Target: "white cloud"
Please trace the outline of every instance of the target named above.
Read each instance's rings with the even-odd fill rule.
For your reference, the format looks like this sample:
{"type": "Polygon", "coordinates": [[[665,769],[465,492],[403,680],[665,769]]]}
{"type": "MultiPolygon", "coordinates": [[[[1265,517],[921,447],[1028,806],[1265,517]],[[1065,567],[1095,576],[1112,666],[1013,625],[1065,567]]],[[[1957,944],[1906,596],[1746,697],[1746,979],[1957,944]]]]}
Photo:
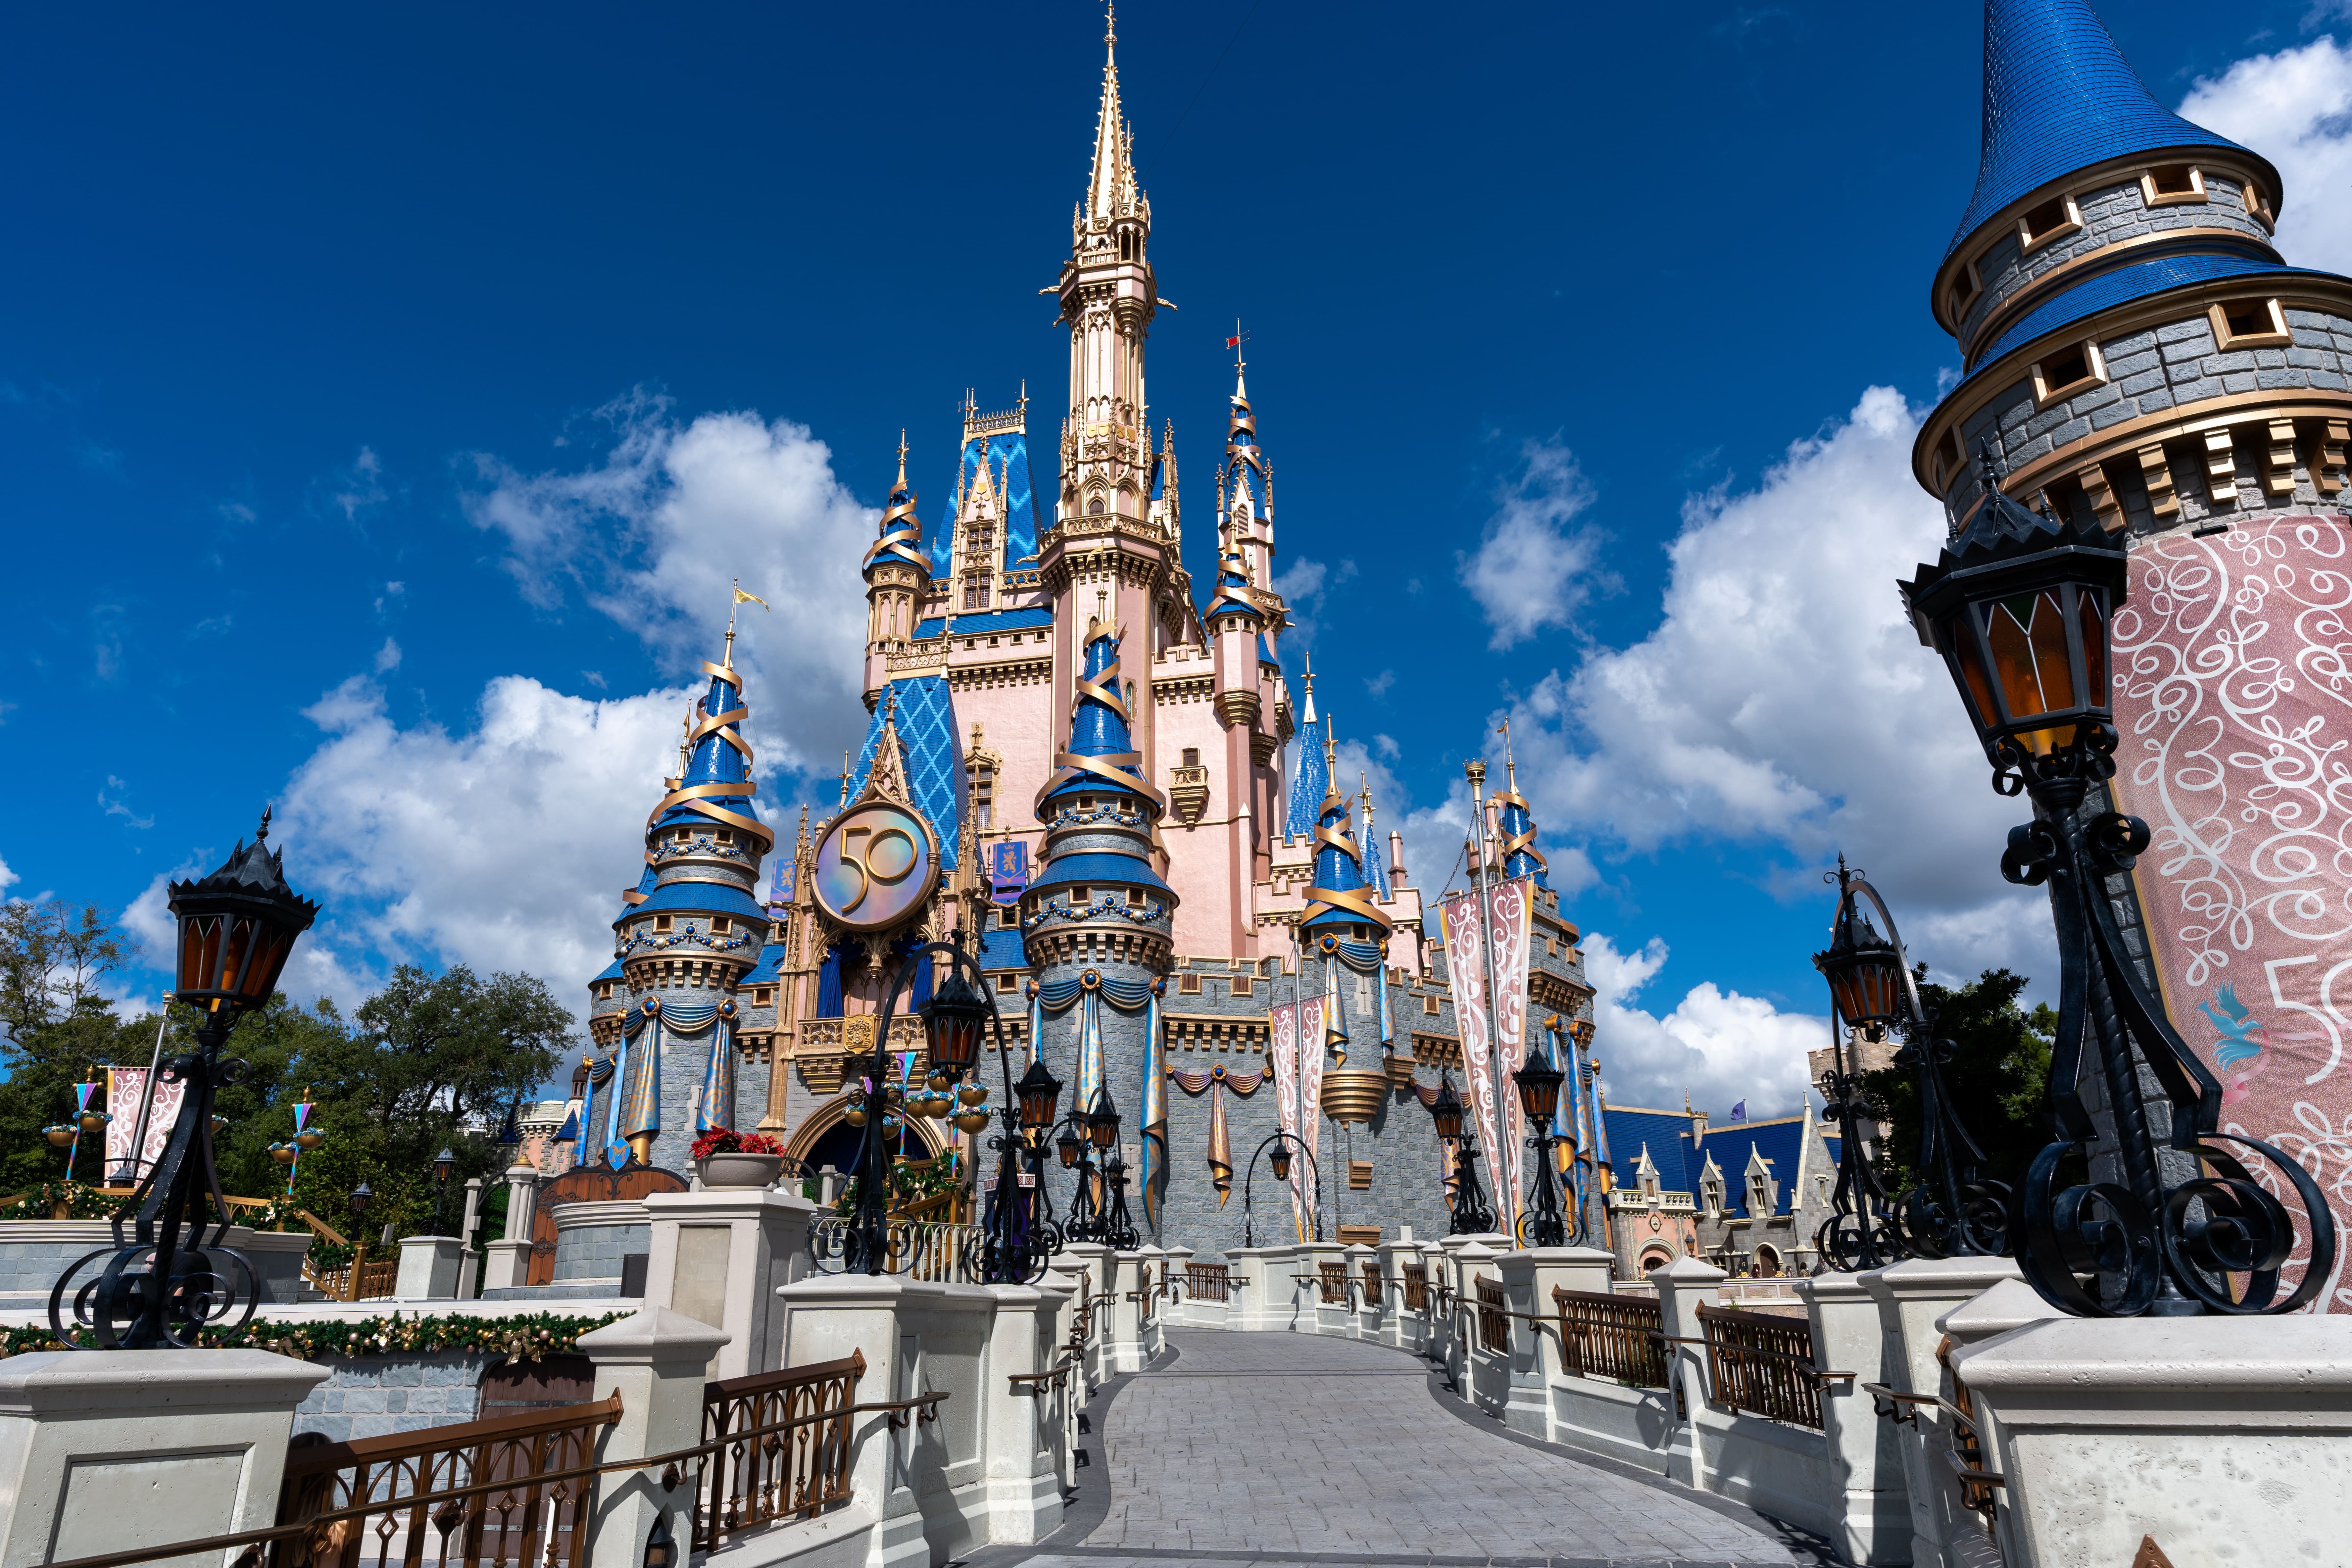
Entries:
{"type": "Polygon", "coordinates": [[[1499,489],[1496,510],[1486,524],[1478,550],[1456,556],[1459,577],[1479,604],[1493,632],[1489,646],[1499,650],[1528,638],[1546,627],[1565,626],[1595,588],[1613,586],[1612,580],[1593,573],[1602,540],[1592,529],[1571,529],[1571,521],[1591,504],[1593,496],[1571,452],[1556,441],[1528,441],[1524,445],[1522,470],[1499,489]]]}
{"type": "Polygon", "coordinates": [[[2285,186],[2276,237],[2281,253],[2294,265],[2352,272],[2352,207],[2344,198],[2352,186],[2352,47],[2323,37],[2305,46],[2240,60],[2218,79],[2200,79],[2179,108],[2184,117],[2259,152],[2274,163],[2285,186]]]}
{"type": "Polygon", "coordinates": [[[369,447],[362,447],[350,468],[336,474],[329,501],[342,512],[347,522],[357,524],[364,514],[391,499],[383,482],[383,466],[380,458],[369,447]]]}
{"type": "Polygon", "coordinates": [[[402,651],[395,639],[388,637],[374,658],[374,669],[380,675],[397,669],[402,660],[402,651]]]}
{"type": "MultiPolygon", "coordinates": [[[[327,693],[307,713],[328,739],[292,775],[278,805],[271,842],[284,848],[289,881],[326,907],[318,927],[303,941],[287,983],[289,992],[356,1000],[403,958],[536,973],[566,1005],[577,1005],[585,982],[610,961],[607,927],[641,868],[635,833],[671,768],[690,688],[598,701],[567,696],[524,676],[504,676],[488,683],[470,731],[456,734],[434,723],[403,730],[387,713],[380,689],[357,676],[327,693]]],[[[160,878],[126,917],[152,952],[170,944],[160,878]]]]}
{"type": "Polygon", "coordinates": [[[1602,1065],[1604,1088],[1612,1104],[1679,1110],[1686,1094],[1691,1104],[1720,1118],[1743,1099],[1750,1120],[1796,1112],[1810,1092],[1806,1052],[1828,1040],[1828,1018],[1780,1012],[1769,1001],[1721,991],[1712,981],[1695,985],[1662,1017],[1638,1005],[1642,994],[1667,963],[1668,948],[1655,936],[1637,951],[1622,952],[1604,934],[1592,932],[1584,939],[1587,980],[1596,988],[1594,1054],[1602,1065]]]}
{"type": "Polygon", "coordinates": [[[681,673],[719,654],[734,578],[769,602],[772,614],[747,605],[736,652],[751,715],[746,729],[763,763],[802,770],[813,757],[823,764],[864,733],[862,698],[866,605],[858,565],[880,514],[858,502],[831,469],[829,449],[802,425],[746,413],[706,414],[683,426],[671,417],[667,401],[639,394],[600,411],[614,431],[604,458],[586,469],[528,474],[486,453],[472,459],[485,489],[465,498],[469,519],[507,542],[509,569],[530,603],[552,612],[573,592],[646,641],[681,673]]]}
{"type": "Polygon", "coordinates": [[[2000,882],[1996,863],[2008,827],[2027,814],[1996,795],[1944,670],[1902,616],[1894,584],[1941,547],[1941,510],[1911,479],[1907,458],[1917,418],[1892,389],[1867,390],[1847,418],[1801,442],[1749,491],[1716,490],[1686,502],[1658,627],[1629,647],[1595,651],[1570,673],[1553,672],[1508,703],[1523,790],[1532,800],[1546,846],[1588,839],[1623,854],[1702,836],[1757,846],[1756,876],[1786,893],[1828,900],[1813,876],[1841,850],[1870,872],[1905,921],[1907,945],[1946,975],[1970,975],[1990,963],[2052,976],[2042,896],[2000,882]]]}
{"type": "Polygon", "coordinates": [[[109,774],[105,781],[105,787],[99,792],[97,799],[106,816],[121,816],[131,828],[143,830],[153,826],[155,819],[152,815],[142,817],[136,815],[121,796],[130,788],[121,778],[109,774]]]}
{"type": "Polygon", "coordinates": [[[21,879],[19,874],[16,873],[8,867],[4,858],[0,858],[0,892],[21,879]]]}
{"type": "Polygon", "coordinates": [[[1328,593],[1354,580],[1360,574],[1356,562],[1344,558],[1335,565],[1303,557],[1275,576],[1274,587],[1284,597],[1289,626],[1282,637],[1285,649],[1312,649],[1328,593]]]}

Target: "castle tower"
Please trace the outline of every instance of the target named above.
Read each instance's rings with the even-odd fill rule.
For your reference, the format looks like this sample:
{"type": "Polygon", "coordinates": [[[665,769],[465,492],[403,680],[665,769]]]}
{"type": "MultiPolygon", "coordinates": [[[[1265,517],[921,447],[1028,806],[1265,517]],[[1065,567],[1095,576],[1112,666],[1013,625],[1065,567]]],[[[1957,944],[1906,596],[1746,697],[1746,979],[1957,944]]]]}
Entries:
{"type": "Polygon", "coordinates": [[[692,1139],[709,1127],[736,1125],[738,1062],[736,985],[758,965],[771,931],[771,916],[755,892],[761,861],[773,844],[753,805],[752,752],[739,730],[748,712],[731,658],[734,627],[731,614],[721,661],[700,666],[710,685],[688,712],[678,776],[670,779],[645,829],[645,872],[614,924],[618,981],[609,969],[592,983],[592,1005],[601,1057],[593,1063],[579,1150],[581,1163],[636,1162],[682,1171],[692,1139]]]}
{"type": "MultiPolygon", "coordinates": [[[[1055,756],[1056,773],[1038,793],[1034,812],[1045,827],[1041,868],[1018,902],[1020,926],[1040,1012],[1039,1047],[1049,1066],[1071,1088],[1066,1105],[1083,1116],[1104,1091],[1123,1118],[1123,1138],[1140,1148],[1152,1136],[1163,1141],[1155,1170],[1134,1159],[1129,1201],[1139,1226],[1149,1218],[1144,1196],[1151,1180],[1165,1180],[1164,1134],[1164,1071],[1157,1000],[1171,963],[1176,895],[1154,868],[1154,839],[1167,802],[1142,775],[1130,739],[1129,716],[1119,676],[1120,645],[1110,627],[1097,622],[1089,630],[1068,747],[1055,756]]],[[[1056,1213],[1068,1215],[1069,1192],[1055,1193],[1056,1213]]]]}
{"type": "MultiPolygon", "coordinates": [[[[1966,373],[1923,425],[1912,455],[1917,480],[1944,500],[1955,535],[1979,515],[1996,484],[2014,503],[2120,534],[2127,550],[2127,588],[2104,661],[2118,742],[2105,794],[2153,830],[2117,911],[2147,942],[2142,976],[2160,988],[2173,1021],[2221,1081],[2232,1130],[2300,1148],[2311,1117],[2335,1123],[2351,1108],[2262,1042],[2338,1012],[2326,983],[2352,955],[2341,921],[2299,921],[2284,911],[2343,909],[2352,880],[2339,856],[2294,856],[2286,844],[2340,840],[2345,809],[2323,782],[2347,723],[2328,683],[2275,674],[2335,667],[2315,591],[2341,574],[2352,540],[2345,508],[2346,451],[2352,428],[2352,279],[2295,266],[2274,247],[2275,219],[2289,194],[2268,159],[2172,113],[2152,97],[2083,0],[1991,0],[1986,5],[1982,154],[1975,189],[1932,285],[1931,310],[1959,343],[1966,373]]],[[[2040,645],[2055,605],[2028,597],[1999,607],[1986,637],[2040,645]]],[[[2352,1223],[2352,1205],[2333,1194],[2338,1226],[2352,1223]]]]}
{"type": "Polygon", "coordinates": [[[902,431],[897,477],[887,497],[876,543],[869,547],[862,565],[869,608],[866,638],[865,696],[870,708],[887,683],[890,656],[905,649],[915,636],[923,604],[931,593],[930,563],[920,549],[920,525],[916,510],[917,496],[906,475],[907,444],[902,431]]]}
{"type": "Polygon", "coordinates": [[[1085,197],[1074,211],[1071,256],[1064,264],[1058,286],[1061,319],[1070,332],[1070,405],[1063,428],[1060,516],[1091,515],[1146,519],[1151,453],[1145,421],[1144,343],[1159,304],[1156,279],[1147,256],[1151,214],[1131,163],[1132,134],[1123,116],[1115,54],[1116,31],[1107,19],[1106,57],[1091,170],[1085,197]]]}
{"type": "Polygon", "coordinates": [[[2272,243],[2282,184],[2269,161],[2165,110],[2147,90],[2094,15],[2080,0],[1990,0],[1986,8],[1982,156],[1975,189],[1932,286],[1930,310],[1960,347],[1965,374],[1924,424],[1914,449],[1916,477],[1944,502],[1956,533],[1983,500],[1979,451],[1990,450],[2007,492],[2035,508],[2043,497],[2063,517],[2091,513],[2107,529],[2147,532],[2230,522],[2333,500],[2344,489],[2347,422],[2352,412],[2337,333],[2352,339],[2352,280],[2287,266],[2272,243]]]}

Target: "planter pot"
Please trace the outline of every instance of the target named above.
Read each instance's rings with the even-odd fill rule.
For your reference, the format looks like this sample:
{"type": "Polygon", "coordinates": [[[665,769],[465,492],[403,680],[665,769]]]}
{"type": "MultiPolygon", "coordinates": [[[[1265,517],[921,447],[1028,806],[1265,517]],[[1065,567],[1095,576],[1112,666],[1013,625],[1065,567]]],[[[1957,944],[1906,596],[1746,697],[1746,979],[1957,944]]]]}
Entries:
{"type": "Polygon", "coordinates": [[[780,1176],[782,1161],[780,1155],[740,1152],[723,1152],[710,1155],[698,1163],[698,1170],[705,1188],[758,1188],[772,1185],[780,1176]]]}
{"type": "Polygon", "coordinates": [[[1319,1102],[1324,1114],[1341,1123],[1361,1123],[1370,1121],[1382,1105],[1390,1087],[1386,1071],[1341,1068],[1325,1072],[1321,1082],[1319,1102]]]}

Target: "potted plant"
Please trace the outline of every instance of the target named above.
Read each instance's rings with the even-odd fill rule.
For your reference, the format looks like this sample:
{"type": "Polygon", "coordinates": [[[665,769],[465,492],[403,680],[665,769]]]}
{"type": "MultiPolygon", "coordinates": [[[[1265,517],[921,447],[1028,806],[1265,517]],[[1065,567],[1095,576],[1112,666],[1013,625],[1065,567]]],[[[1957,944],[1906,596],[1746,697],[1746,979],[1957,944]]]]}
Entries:
{"type": "Polygon", "coordinates": [[[739,1133],[730,1129],[717,1128],[703,1133],[693,1144],[690,1152],[704,1188],[753,1188],[770,1186],[781,1173],[783,1152],[774,1141],[759,1133],[739,1133]]]}

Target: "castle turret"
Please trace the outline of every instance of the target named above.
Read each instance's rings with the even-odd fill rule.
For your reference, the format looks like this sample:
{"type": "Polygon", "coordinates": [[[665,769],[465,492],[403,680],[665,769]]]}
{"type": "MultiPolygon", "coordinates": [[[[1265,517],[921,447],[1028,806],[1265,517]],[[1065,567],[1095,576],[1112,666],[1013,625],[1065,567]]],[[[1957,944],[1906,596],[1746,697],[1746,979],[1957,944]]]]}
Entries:
{"type": "Polygon", "coordinates": [[[868,549],[862,566],[869,608],[867,630],[865,693],[870,708],[887,683],[890,654],[904,648],[915,635],[924,601],[931,592],[930,563],[921,551],[916,492],[908,480],[906,468],[907,444],[902,431],[896,479],[887,500],[877,542],[868,549]]]}
{"type": "Polygon", "coordinates": [[[730,657],[735,633],[731,612],[721,661],[700,666],[710,684],[689,711],[680,770],[648,818],[645,835],[646,871],[614,924],[618,982],[610,969],[593,982],[600,1058],[591,1067],[592,1086],[579,1159],[684,1168],[688,1146],[700,1131],[736,1124],[738,983],[758,964],[772,922],[756,891],[761,863],[773,844],[753,805],[752,752],[739,728],[748,713],[730,657]],[[626,1005],[614,1010],[607,990],[619,991],[626,1005]]]}
{"type": "Polygon", "coordinates": [[[2338,350],[2352,331],[2352,279],[2289,266],[2272,243],[2283,184],[2267,159],[2169,111],[2153,98],[2082,0],[1990,0],[1986,7],[1982,154],[1976,186],[1931,289],[1931,311],[1959,343],[1965,374],[1922,426],[1913,455],[1917,479],[1944,501],[1955,533],[1983,501],[1981,451],[2012,497],[2116,529],[2158,531],[2331,500],[2342,492],[2352,393],[2338,350]]]}

